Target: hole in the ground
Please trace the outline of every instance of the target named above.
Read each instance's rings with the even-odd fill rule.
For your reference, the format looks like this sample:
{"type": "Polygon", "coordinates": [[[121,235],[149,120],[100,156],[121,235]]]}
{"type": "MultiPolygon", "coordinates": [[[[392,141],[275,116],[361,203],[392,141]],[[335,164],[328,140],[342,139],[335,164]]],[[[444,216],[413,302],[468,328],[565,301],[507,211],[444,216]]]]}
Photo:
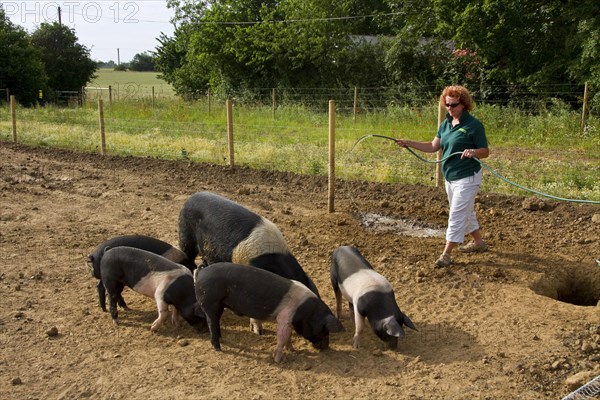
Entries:
{"type": "Polygon", "coordinates": [[[444,237],[445,233],[443,230],[432,228],[427,226],[421,222],[400,218],[395,218],[374,213],[366,213],[359,216],[362,225],[367,228],[382,232],[390,232],[405,236],[418,237],[444,237]]]}
{"type": "Polygon", "coordinates": [[[579,306],[595,306],[600,305],[600,272],[598,267],[581,266],[568,271],[561,271],[549,276],[545,274],[541,279],[532,286],[532,289],[538,294],[552,298],[558,301],[579,306]]]}

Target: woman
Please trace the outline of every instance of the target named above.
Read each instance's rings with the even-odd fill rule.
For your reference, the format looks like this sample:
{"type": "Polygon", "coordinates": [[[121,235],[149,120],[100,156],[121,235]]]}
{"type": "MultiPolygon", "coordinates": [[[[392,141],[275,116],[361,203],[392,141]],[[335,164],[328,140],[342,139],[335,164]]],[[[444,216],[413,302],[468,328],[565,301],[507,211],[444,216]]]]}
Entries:
{"type": "Polygon", "coordinates": [[[419,142],[403,139],[397,140],[397,144],[402,147],[410,147],[428,153],[433,153],[442,148],[443,159],[453,153],[459,152],[462,154],[453,156],[442,163],[442,170],[450,209],[446,234],[446,243],[443,253],[435,262],[436,267],[449,267],[452,263],[452,250],[464,241],[464,237],[468,232],[474,241],[457,249],[461,252],[482,252],[487,250],[488,246],[483,240],[480,231],[474,208],[474,204],[482,179],[483,171],[480,163],[473,158],[483,159],[489,156],[489,150],[485,130],[481,122],[470,114],[473,104],[471,96],[467,89],[462,86],[448,86],[442,91],[441,100],[445,103],[447,110],[446,118],[441,124],[433,141],[429,142],[419,142]]]}

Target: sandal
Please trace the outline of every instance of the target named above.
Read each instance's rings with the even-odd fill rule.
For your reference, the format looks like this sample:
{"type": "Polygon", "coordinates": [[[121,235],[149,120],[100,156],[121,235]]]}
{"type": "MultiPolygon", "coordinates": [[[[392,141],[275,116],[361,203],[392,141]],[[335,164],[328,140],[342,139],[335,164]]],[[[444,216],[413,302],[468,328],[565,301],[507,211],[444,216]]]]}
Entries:
{"type": "Polygon", "coordinates": [[[435,266],[438,267],[443,268],[448,267],[452,264],[452,260],[449,254],[443,253],[435,262],[435,266]]]}
{"type": "Polygon", "coordinates": [[[488,245],[484,242],[477,244],[475,242],[471,242],[467,244],[467,245],[459,247],[457,250],[461,252],[470,253],[477,252],[479,253],[487,251],[488,247],[488,245]]]}

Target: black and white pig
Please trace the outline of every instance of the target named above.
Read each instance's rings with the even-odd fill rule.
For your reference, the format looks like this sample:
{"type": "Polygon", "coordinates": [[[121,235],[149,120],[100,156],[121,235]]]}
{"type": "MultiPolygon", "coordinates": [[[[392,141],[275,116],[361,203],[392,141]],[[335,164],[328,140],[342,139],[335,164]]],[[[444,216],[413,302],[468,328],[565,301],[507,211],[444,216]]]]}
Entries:
{"type": "Polygon", "coordinates": [[[141,294],[155,299],[158,311],[158,317],[152,324],[150,329],[155,332],[168,316],[169,305],[172,305],[172,323],[178,327],[179,314],[192,326],[202,332],[206,327],[206,320],[203,314],[197,314],[196,299],[192,272],[186,267],[171,261],[154,253],[132,247],[120,246],[106,249],[100,263],[101,278],[109,297],[110,313],[114,323],[118,325],[118,318],[117,301],[121,295],[122,290],[126,286],[141,294]]]}
{"type": "Polygon", "coordinates": [[[355,247],[343,246],[335,250],[333,254],[330,272],[331,281],[336,299],[336,307],[337,317],[341,319],[342,307],[342,296],[349,301],[350,308],[353,310],[355,322],[355,333],[353,343],[353,348],[360,348],[361,336],[364,329],[364,319],[367,318],[374,333],[392,349],[397,349],[398,337],[404,336],[403,324],[416,331],[415,324],[401,311],[396,302],[393,290],[388,280],[375,271],[367,261],[355,247]]]}
{"type": "MultiPolygon", "coordinates": [[[[97,289],[99,300],[99,304],[103,311],[106,311],[106,293],[101,279],[100,266],[100,262],[106,248],[111,248],[121,246],[126,246],[145,250],[162,256],[176,263],[184,265],[192,271],[196,268],[196,265],[181,251],[168,243],[150,236],[140,235],[125,235],[112,238],[98,245],[94,251],[87,258],[87,262],[92,271],[92,275],[98,280],[97,289]]],[[[127,309],[127,305],[121,296],[117,302],[122,308],[127,309]]]]}
{"type": "MultiPolygon", "coordinates": [[[[316,286],[302,268],[296,258],[292,255],[282,234],[275,224],[231,200],[210,192],[199,192],[192,195],[184,204],[179,217],[179,246],[189,259],[194,260],[199,253],[206,265],[221,262],[230,262],[238,264],[249,265],[269,271],[286,278],[295,280],[305,285],[319,297],[319,293],[316,286]]],[[[252,321],[253,330],[260,335],[262,330],[259,321],[252,321]]]]}
{"type": "Polygon", "coordinates": [[[199,307],[205,312],[211,338],[211,342],[215,350],[220,351],[220,319],[226,307],[237,314],[261,320],[277,321],[277,345],[273,354],[275,362],[280,362],[283,356],[283,347],[293,350],[291,342],[292,329],[312,343],[315,348],[325,351],[329,346],[329,334],[343,330],[343,326],[324,302],[304,285],[262,269],[224,262],[213,264],[205,268],[197,269],[194,273],[195,289],[199,307]]]}

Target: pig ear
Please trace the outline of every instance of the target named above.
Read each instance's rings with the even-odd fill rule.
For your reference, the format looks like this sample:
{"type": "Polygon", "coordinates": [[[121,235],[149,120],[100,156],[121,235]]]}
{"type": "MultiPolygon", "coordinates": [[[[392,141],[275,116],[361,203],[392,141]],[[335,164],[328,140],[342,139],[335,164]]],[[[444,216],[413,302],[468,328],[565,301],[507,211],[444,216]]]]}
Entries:
{"type": "Polygon", "coordinates": [[[402,322],[408,327],[416,331],[418,331],[418,330],[409,317],[404,314],[402,314],[402,322]]]}
{"type": "Polygon", "coordinates": [[[332,315],[327,315],[325,323],[327,328],[330,333],[342,332],[346,330],[344,328],[343,326],[339,320],[332,315]]]}
{"type": "Polygon", "coordinates": [[[400,337],[404,336],[404,332],[401,326],[398,322],[394,317],[391,317],[384,320],[383,325],[385,331],[388,335],[396,337],[400,337]]]}

